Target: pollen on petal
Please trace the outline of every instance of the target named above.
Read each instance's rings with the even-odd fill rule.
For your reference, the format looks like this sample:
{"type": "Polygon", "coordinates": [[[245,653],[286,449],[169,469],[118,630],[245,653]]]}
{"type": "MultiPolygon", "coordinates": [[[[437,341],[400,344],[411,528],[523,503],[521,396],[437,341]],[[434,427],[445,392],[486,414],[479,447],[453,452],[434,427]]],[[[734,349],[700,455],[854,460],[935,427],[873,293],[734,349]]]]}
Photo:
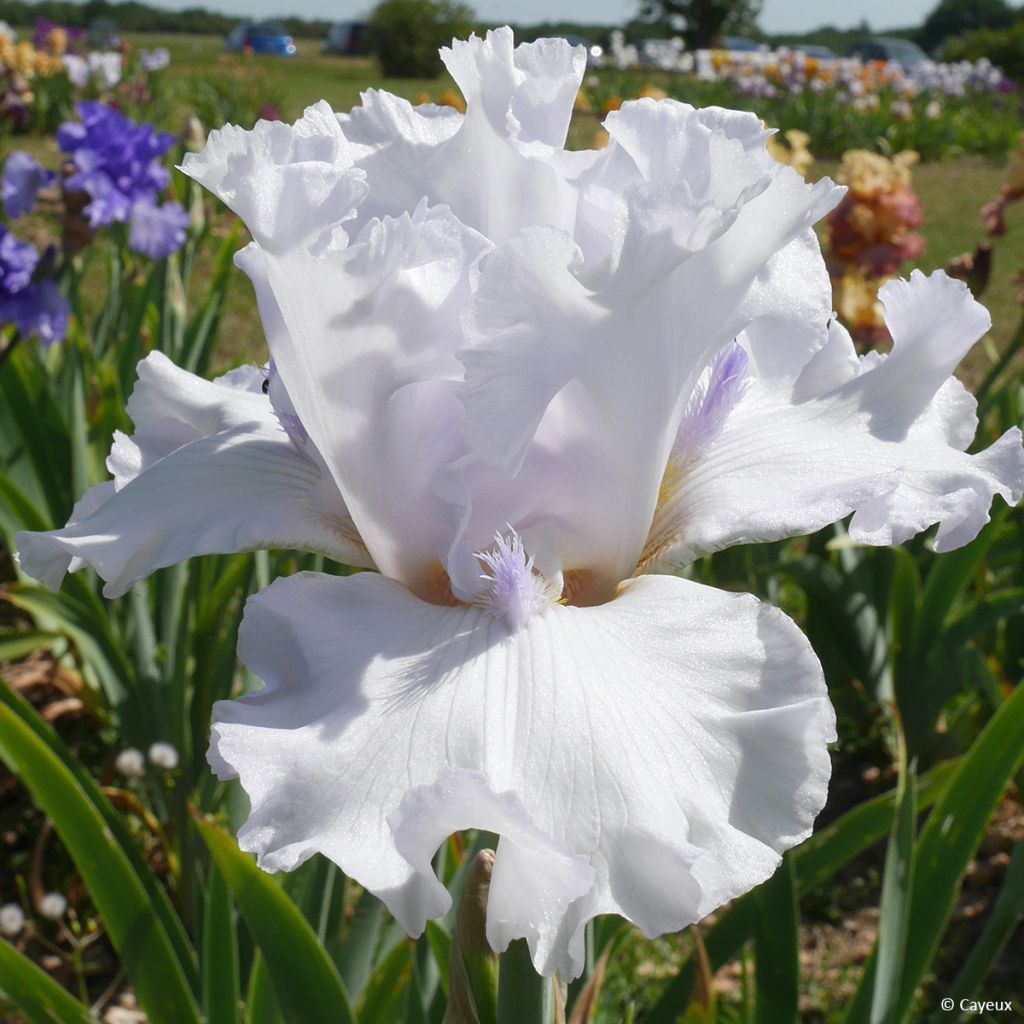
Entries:
{"type": "Polygon", "coordinates": [[[477,556],[488,570],[480,576],[488,585],[478,602],[494,617],[503,622],[513,631],[518,630],[536,613],[558,601],[559,595],[555,587],[534,569],[534,559],[526,553],[521,538],[513,530],[508,537],[496,533],[494,547],[489,551],[478,552],[477,556]]]}

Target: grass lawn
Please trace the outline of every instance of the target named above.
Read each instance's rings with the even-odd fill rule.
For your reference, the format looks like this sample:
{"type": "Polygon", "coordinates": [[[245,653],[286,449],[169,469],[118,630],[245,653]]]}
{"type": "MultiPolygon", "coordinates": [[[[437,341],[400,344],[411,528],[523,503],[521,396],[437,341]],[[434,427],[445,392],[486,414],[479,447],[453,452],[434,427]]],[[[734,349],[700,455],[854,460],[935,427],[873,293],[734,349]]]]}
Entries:
{"type": "Polygon", "coordinates": [[[222,38],[206,35],[175,35],[129,34],[126,38],[132,45],[142,48],[166,47],[171,55],[171,64],[166,73],[166,81],[176,92],[200,76],[216,75],[240,79],[256,79],[267,83],[267,99],[280,105],[283,116],[289,120],[296,118],[307,105],[326,98],[336,110],[345,110],[358,103],[360,92],[369,87],[382,88],[412,100],[426,91],[435,101],[444,89],[454,85],[447,73],[437,80],[417,79],[383,79],[372,58],[348,58],[321,54],[322,39],[295,39],[299,54],[292,58],[261,56],[251,58],[224,52],[222,38]]]}

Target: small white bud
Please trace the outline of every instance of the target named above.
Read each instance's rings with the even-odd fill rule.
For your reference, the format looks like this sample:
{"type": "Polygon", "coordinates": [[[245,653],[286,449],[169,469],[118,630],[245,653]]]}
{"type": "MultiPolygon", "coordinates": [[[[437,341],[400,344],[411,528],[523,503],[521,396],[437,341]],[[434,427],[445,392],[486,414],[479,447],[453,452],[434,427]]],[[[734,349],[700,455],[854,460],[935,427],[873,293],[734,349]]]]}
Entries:
{"type": "Polygon", "coordinates": [[[39,912],[42,916],[52,920],[58,920],[64,916],[68,906],[66,898],[59,892],[52,891],[45,894],[39,902],[38,907],[39,912]]]}
{"type": "Polygon", "coordinates": [[[115,764],[117,771],[128,778],[142,778],[145,774],[145,761],[142,752],[134,748],[125,748],[116,757],[115,764]]]}
{"type": "Polygon", "coordinates": [[[25,916],[21,906],[15,903],[8,903],[0,906],[0,934],[6,937],[11,938],[19,934],[25,925],[25,916]]]}
{"type": "Polygon", "coordinates": [[[151,763],[158,767],[168,770],[172,770],[178,766],[179,760],[178,753],[172,744],[164,742],[156,742],[151,745],[148,752],[148,756],[151,763]]]}

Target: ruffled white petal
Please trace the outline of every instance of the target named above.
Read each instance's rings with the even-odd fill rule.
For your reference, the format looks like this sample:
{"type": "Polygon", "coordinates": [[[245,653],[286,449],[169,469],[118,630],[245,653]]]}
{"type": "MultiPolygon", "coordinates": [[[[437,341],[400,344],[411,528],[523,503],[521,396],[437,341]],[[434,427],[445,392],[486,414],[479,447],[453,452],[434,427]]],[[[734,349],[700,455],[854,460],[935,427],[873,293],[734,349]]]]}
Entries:
{"type": "Polygon", "coordinates": [[[360,534],[381,571],[428,593],[437,584],[447,553],[460,532],[466,497],[457,486],[455,462],[467,452],[461,431],[462,410],[454,391],[463,369],[454,354],[462,338],[461,311],[469,303],[472,275],[487,241],[460,223],[448,210],[420,207],[413,215],[371,223],[349,248],[316,255],[302,248],[277,256],[252,247],[246,254],[246,266],[258,290],[266,290],[286,329],[268,334],[275,367],[280,371],[301,421],[332,472],[360,534]]]}
{"type": "Polygon", "coordinates": [[[211,132],[206,146],[199,154],[187,154],[180,169],[215,194],[242,219],[257,242],[273,251],[300,244],[322,241],[331,228],[352,218],[368,190],[364,172],[353,169],[351,150],[335,114],[324,100],[308,108],[294,126],[277,121],[259,121],[250,132],[231,125],[211,132]]]}
{"type": "Polygon", "coordinates": [[[372,565],[335,485],[314,449],[297,448],[261,389],[266,376],[255,367],[238,369],[211,383],[180,369],[158,352],[139,363],[139,379],[127,408],[137,427],[132,438],[117,432],[107,464],[115,480],[91,489],[76,506],[70,522],[62,529],[45,533],[20,532],[15,541],[23,571],[56,589],[65,573],[90,564],[106,582],[106,596],[117,596],[153,571],[193,556],[265,548],[292,548],[317,551],[350,565],[372,565]]]}
{"type": "Polygon", "coordinates": [[[405,100],[386,92],[368,90],[362,94],[362,105],[336,117],[350,146],[353,159],[366,177],[370,191],[360,208],[353,233],[374,218],[399,215],[414,210],[423,198],[432,196],[433,175],[430,158],[462,127],[463,116],[452,108],[432,105],[414,106],[405,100]]]}
{"type": "Polygon", "coordinates": [[[827,344],[809,362],[794,388],[750,375],[717,435],[703,446],[687,447],[668,471],[641,569],[672,567],[732,544],[773,540],[810,533],[853,512],[850,535],[866,544],[898,544],[938,522],[935,548],[943,552],[970,542],[986,522],[994,495],[1016,504],[1024,489],[1024,457],[1019,429],[1012,429],[979,454],[965,454],[977,426],[974,400],[949,373],[989,325],[988,315],[964,285],[939,272],[927,277],[915,271],[910,280],[888,284],[882,293],[894,345],[891,355],[858,358],[846,330],[834,322],[827,344]]]}
{"type": "Polygon", "coordinates": [[[248,603],[240,637],[240,657],[267,684],[263,692],[216,706],[210,762],[222,777],[237,776],[251,799],[252,815],[238,837],[267,870],[291,869],[319,850],[385,901],[404,927],[415,934],[450,901],[430,870],[430,858],[449,830],[473,826],[499,832],[488,933],[497,948],[519,936],[528,938],[538,970],[572,977],[582,968],[582,928],[595,913],[620,912],[650,934],[681,928],[772,874],[781,852],[806,836],[825,799],[834,720],[819,667],[806,639],[788,618],[748,596],[726,594],[670,577],[645,577],[629,582],[608,605],[591,608],[550,606],[514,632],[479,608],[427,605],[394,581],[369,573],[343,579],[306,574],[277,582],[248,603]]]}
{"type": "MultiPolygon", "coordinates": [[[[780,316],[789,328],[800,316],[807,320],[805,350],[824,342],[825,306],[812,299],[785,316],[785,265],[771,262],[792,244],[796,263],[812,263],[816,253],[806,233],[811,223],[837,201],[840,193],[827,181],[811,187],[785,168],[769,168],[722,128],[711,128],[686,105],[645,103],[625,105],[609,128],[646,176],[628,187],[620,212],[622,249],[611,254],[605,273],[588,266],[571,236],[552,228],[529,228],[484,258],[467,325],[469,338],[460,355],[466,371],[460,395],[466,410],[464,431],[477,453],[509,475],[525,475],[543,489],[535,506],[548,511],[549,545],[558,551],[562,569],[589,573],[589,600],[605,600],[618,581],[633,571],[644,545],[685,398],[713,352],[762,317],[780,316]],[[651,140],[652,152],[640,152],[645,139],[651,140]]],[[[477,536],[501,527],[475,517],[477,536]]]]}
{"type": "Polygon", "coordinates": [[[550,147],[561,148],[565,142],[574,105],[586,66],[586,52],[583,46],[571,46],[565,39],[549,38],[515,46],[512,31],[506,27],[488,32],[482,39],[474,35],[468,40],[453,40],[450,47],[442,48],[441,57],[469,105],[480,111],[490,124],[494,132],[525,143],[538,142],[550,147]]]}
{"type": "Polygon", "coordinates": [[[474,36],[442,50],[442,57],[466,97],[467,111],[458,132],[433,155],[427,169],[429,187],[425,194],[432,203],[445,203],[468,225],[499,243],[523,228],[534,225],[551,225],[571,232],[575,223],[576,189],[566,172],[568,168],[584,169],[594,158],[587,155],[572,156],[562,150],[575,99],[585,68],[585,52],[561,40],[547,40],[515,47],[511,30],[503,28],[488,32],[483,39],[474,36]]]}

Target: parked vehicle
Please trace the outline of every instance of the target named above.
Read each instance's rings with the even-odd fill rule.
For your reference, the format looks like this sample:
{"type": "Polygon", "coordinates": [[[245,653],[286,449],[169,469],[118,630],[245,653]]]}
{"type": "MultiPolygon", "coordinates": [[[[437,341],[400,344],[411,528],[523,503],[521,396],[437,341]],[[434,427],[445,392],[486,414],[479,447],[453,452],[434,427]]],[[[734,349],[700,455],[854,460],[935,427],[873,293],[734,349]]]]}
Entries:
{"type": "Polygon", "coordinates": [[[228,36],[224,44],[224,49],[231,52],[250,52],[258,54],[285,56],[294,56],[297,52],[297,47],[282,23],[274,21],[244,23],[236,27],[228,36]]]}
{"type": "Polygon", "coordinates": [[[885,61],[899,64],[905,71],[929,60],[927,54],[916,44],[909,40],[892,37],[873,37],[850,46],[847,52],[849,56],[856,56],[865,61],[885,61]]]}
{"type": "Polygon", "coordinates": [[[792,49],[814,59],[827,62],[838,58],[834,50],[827,46],[810,44],[801,44],[793,47],[792,49]]]}
{"type": "Polygon", "coordinates": [[[757,41],[747,38],[735,36],[723,36],[721,42],[721,49],[731,52],[743,53],[752,52],[756,52],[761,49],[760,45],[757,41]]]}
{"type": "Polygon", "coordinates": [[[328,32],[321,51],[325,54],[332,54],[344,56],[358,56],[367,54],[369,50],[367,40],[367,26],[366,22],[350,21],[339,21],[332,25],[328,32]]]}
{"type": "Polygon", "coordinates": [[[98,17],[91,22],[88,29],[88,38],[90,46],[97,49],[111,50],[119,48],[121,44],[119,27],[113,19],[108,17],[98,17]]]}

